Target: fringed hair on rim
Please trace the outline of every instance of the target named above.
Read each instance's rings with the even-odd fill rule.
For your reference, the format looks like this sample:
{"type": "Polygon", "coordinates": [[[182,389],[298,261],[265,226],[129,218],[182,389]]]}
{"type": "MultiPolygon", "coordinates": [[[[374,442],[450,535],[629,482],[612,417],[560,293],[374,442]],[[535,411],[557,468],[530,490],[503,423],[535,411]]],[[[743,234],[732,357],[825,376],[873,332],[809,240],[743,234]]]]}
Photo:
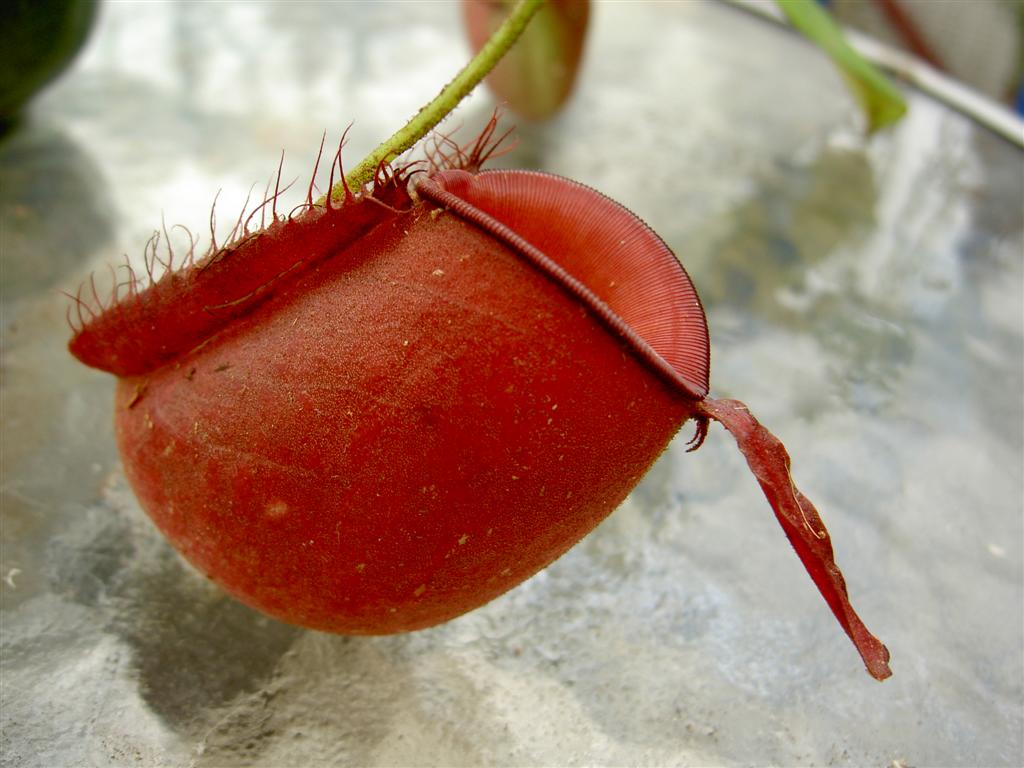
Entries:
{"type": "Polygon", "coordinates": [[[510,127],[501,134],[496,136],[501,116],[501,109],[496,107],[486,125],[475,139],[463,145],[458,144],[453,138],[460,128],[447,132],[435,132],[431,137],[430,142],[425,148],[429,174],[447,170],[463,170],[473,173],[478,172],[488,161],[502,156],[515,149],[519,141],[514,136],[515,126],[510,127]]]}
{"type": "Polygon", "coordinates": [[[223,243],[217,241],[217,204],[220,192],[214,198],[208,219],[209,244],[201,255],[197,252],[198,238],[180,224],[168,228],[164,220],[144,246],[141,270],[132,266],[127,258],[122,266],[126,279],[113,270],[113,283],[104,298],[92,274],[70,298],[67,317],[74,336],[70,344],[71,352],[86,364],[120,375],[138,374],[159,366],[199,344],[232,318],[242,315],[278,291],[302,270],[341,251],[377,224],[406,210],[414,200],[410,182],[415,175],[453,169],[477,172],[486,161],[512,150],[511,129],[498,134],[500,111],[496,109],[479,135],[463,146],[446,133],[436,133],[424,159],[380,162],[369,184],[354,190],[345,180],[343,153],[352,125],[343,130],[331,159],[326,196],[314,198],[326,146],[326,131],[322,137],[303,200],[283,214],[282,197],[296,184],[297,178],[283,184],[284,152],[260,199],[251,206],[254,184],[223,243]],[[181,254],[175,251],[170,234],[177,228],[186,234],[188,246],[181,254]]]}
{"type": "Polygon", "coordinates": [[[400,164],[380,163],[370,185],[354,191],[345,182],[342,154],[351,125],[342,134],[331,162],[327,197],[314,200],[317,176],[321,171],[326,134],[322,138],[303,201],[284,213],[280,202],[298,179],[283,184],[283,152],[259,202],[251,206],[252,187],[223,244],[217,242],[217,194],[209,211],[209,246],[197,256],[197,239],[185,226],[160,224],[144,247],[141,270],[126,259],[117,271],[111,270],[114,280],[105,297],[91,274],[70,297],[67,318],[74,335],[69,345],[73,354],[86,364],[120,375],[135,375],[157,367],[198,345],[232,318],[242,315],[281,289],[305,268],[344,250],[360,236],[389,217],[400,214],[412,204],[408,181],[424,161],[400,164]],[[178,227],[186,234],[188,249],[176,251],[169,235],[178,227]],[[339,194],[333,194],[336,172],[342,180],[339,194]],[[120,269],[128,276],[118,280],[120,269]]]}

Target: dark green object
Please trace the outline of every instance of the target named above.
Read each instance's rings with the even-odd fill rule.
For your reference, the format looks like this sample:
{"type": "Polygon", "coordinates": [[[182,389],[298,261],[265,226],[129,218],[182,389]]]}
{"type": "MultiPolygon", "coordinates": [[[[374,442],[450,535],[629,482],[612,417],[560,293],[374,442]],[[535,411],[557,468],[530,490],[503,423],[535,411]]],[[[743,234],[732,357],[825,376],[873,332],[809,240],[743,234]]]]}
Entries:
{"type": "Polygon", "coordinates": [[[86,40],[96,14],[97,0],[3,0],[0,4],[0,124],[9,123],[34,94],[66,68],[86,40]]]}

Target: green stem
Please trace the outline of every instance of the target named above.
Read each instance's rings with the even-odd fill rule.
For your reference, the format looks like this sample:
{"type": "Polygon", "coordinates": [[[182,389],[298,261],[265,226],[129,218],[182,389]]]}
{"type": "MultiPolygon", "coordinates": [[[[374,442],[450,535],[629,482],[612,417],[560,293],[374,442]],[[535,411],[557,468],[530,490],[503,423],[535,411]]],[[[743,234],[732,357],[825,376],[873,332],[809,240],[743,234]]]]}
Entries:
{"type": "Polygon", "coordinates": [[[532,17],[540,7],[544,0],[520,0],[500,27],[477,54],[433,100],[426,105],[404,126],[380,145],[346,176],[344,182],[338,182],[331,191],[333,201],[344,199],[346,186],[351,190],[359,190],[373,179],[380,165],[389,162],[413,146],[453,110],[493,68],[518,38],[532,17]]]}

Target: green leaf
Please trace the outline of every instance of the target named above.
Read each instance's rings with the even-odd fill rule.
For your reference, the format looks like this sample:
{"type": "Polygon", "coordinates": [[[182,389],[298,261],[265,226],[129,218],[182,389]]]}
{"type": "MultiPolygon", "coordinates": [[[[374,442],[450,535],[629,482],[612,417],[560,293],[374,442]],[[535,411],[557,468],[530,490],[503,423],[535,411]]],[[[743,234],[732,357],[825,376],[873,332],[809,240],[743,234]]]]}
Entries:
{"type": "Polygon", "coordinates": [[[858,101],[868,121],[868,134],[887,127],[899,121],[907,111],[906,103],[899,91],[884,75],[851,47],[829,13],[813,0],[775,0],[792,25],[829,55],[840,70],[858,101]]]}

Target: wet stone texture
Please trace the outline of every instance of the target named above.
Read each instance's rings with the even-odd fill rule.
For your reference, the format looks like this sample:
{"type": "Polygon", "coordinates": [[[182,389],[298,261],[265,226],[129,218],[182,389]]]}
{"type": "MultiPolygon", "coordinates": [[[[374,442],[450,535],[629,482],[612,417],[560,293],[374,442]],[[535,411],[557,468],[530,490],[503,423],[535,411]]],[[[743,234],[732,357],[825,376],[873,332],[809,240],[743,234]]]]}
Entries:
{"type": "MultiPolygon", "coordinates": [[[[111,435],[112,379],[79,366],[66,354],[65,291],[126,253],[136,262],[161,215],[204,232],[216,190],[223,237],[255,181],[261,186],[286,149],[285,177],[306,179],[323,130],[331,140],[354,121],[346,157],[357,160],[429,98],[467,56],[455,6],[448,4],[107,4],[82,58],[0,141],[3,324],[2,641],[0,760],[4,766],[615,765],[1019,765],[1022,761],[1022,466],[1024,171],[1022,152],[935,101],[909,91],[910,115],[896,130],[866,142],[852,101],[820,54],[785,33],[717,3],[599,4],[577,94],[564,114],[544,126],[521,126],[519,147],[501,162],[569,175],[618,199],[652,224],[684,261],[706,304],[713,339],[712,392],[741,398],[791,449],[797,481],[823,512],[860,614],[892,651],[894,676],[882,685],[870,679],[797,562],[729,437],[716,427],[699,453],[685,454],[683,433],[621,509],[567,556],[505,597],[448,625],[402,637],[342,638],[296,629],[262,617],[221,594],[163,543],[126,486],[111,435]]],[[[489,116],[493,104],[480,92],[458,114],[468,136],[489,116]]]]}

